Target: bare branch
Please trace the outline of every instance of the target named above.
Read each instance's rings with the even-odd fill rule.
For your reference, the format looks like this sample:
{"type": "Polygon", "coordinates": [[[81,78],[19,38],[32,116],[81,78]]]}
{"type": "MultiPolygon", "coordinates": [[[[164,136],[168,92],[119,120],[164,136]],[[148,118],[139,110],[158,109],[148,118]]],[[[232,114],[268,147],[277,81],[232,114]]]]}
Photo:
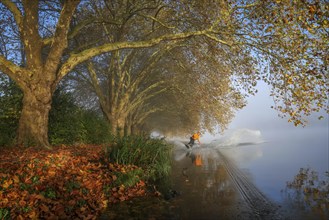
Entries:
{"type": "Polygon", "coordinates": [[[177,27],[171,26],[170,26],[164,23],[158,19],[152,16],[143,14],[142,13],[138,13],[138,15],[143,17],[148,18],[154,21],[155,22],[159,23],[160,25],[169,29],[174,29],[177,27]]]}
{"type": "Polygon", "coordinates": [[[15,19],[17,24],[20,31],[21,33],[23,29],[23,17],[20,11],[16,5],[12,2],[8,0],[2,0],[1,3],[5,5],[12,13],[15,19]]]}

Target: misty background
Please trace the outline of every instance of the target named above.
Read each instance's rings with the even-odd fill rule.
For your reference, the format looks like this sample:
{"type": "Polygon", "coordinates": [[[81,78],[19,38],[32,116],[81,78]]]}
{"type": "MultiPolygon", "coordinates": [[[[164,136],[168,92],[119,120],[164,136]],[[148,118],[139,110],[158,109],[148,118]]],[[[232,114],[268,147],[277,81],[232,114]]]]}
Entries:
{"type": "Polygon", "coordinates": [[[329,135],[328,137],[329,129],[328,115],[324,112],[311,115],[308,119],[309,123],[304,127],[295,127],[293,123],[288,123],[286,118],[280,118],[275,110],[270,107],[275,104],[270,96],[270,89],[265,83],[259,83],[257,95],[249,98],[247,106],[238,112],[227,130],[222,134],[218,134],[214,135],[206,134],[202,137],[204,142],[210,142],[212,147],[217,147],[235,162],[250,175],[256,185],[268,196],[278,202],[283,201],[282,191],[285,189],[287,181],[292,181],[294,177],[298,173],[300,168],[309,168],[318,172],[320,177],[323,178],[325,172],[329,170],[329,135]],[[229,140],[232,146],[228,146],[222,143],[229,140]],[[321,120],[317,120],[320,115],[325,117],[321,120]],[[245,145],[238,145],[244,142],[248,144],[245,145]]]}

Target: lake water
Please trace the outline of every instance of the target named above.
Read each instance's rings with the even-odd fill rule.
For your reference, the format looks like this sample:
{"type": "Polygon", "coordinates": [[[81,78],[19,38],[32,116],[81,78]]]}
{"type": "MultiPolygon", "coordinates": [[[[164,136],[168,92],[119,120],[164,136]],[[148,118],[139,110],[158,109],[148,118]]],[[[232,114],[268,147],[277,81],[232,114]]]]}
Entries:
{"type": "MultiPolygon", "coordinates": [[[[326,219],[329,214],[329,198],[326,196],[326,203],[322,201],[319,209],[314,200],[310,199],[312,206],[306,205],[304,198],[299,196],[297,192],[297,188],[287,189],[287,182],[292,182],[299,172],[301,168],[309,168],[317,172],[320,180],[325,180],[328,188],[329,186],[329,176],[325,176],[325,172],[329,171],[329,129],[327,125],[301,128],[277,129],[270,129],[266,131],[247,129],[234,129],[226,132],[208,144],[202,144],[198,151],[205,158],[216,155],[218,151],[231,161],[249,177],[254,185],[268,198],[283,209],[283,213],[286,213],[288,218],[311,219],[326,219]],[[307,211],[310,207],[316,207],[315,211],[311,212],[307,211]]],[[[314,186],[317,186],[320,181],[315,181],[314,186]]],[[[181,160],[176,156],[175,160],[181,160]]],[[[321,197],[313,197],[317,200],[321,197]]]]}
{"type": "MultiPolygon", "coordinates": [[[[324,218],[322,212],[304,212],[304,208],[287,206],[287,195],[285,191],[287,181],[292,181],[301,168],[310,168],[322,174],[329,169],[328,134],[328,126],[313,128],[263,131],[250,129],[233,129],[209,143],[205,143],[200,146],[195,146],[191,151],[186,149],[183,143],[189,140],[174,140],[173,165],[173,171],[170,179],[172,188],[179,195],[167,200],[161,200],[157,198],[143,198],[118,204],[109,208],[100,219],[254,219],[254,216],[247,207],[242,206],[243,202],[239,201],[241,190],[236,189],[228,172],[233,167],[227,166],[226,158],[242,171],[242,176],[236,175],[239,184],[247,184],[249,178],[258,190],[277,205],[287,219],[327,219],[329,207],[325,208],[327,214],[324,218]],[[202,158],[201,164],[197,165],[196,160],[197,155],[202,158]]],[[[257,190],[252,189],[251,194],[257,194],[257,190]]],[[[264,219],[261,217],[256,215],[256,219],[264,219]]],[[[253,196],[249,202],[254,203],[253,196]]]]}
{"type": "Polygon", "coordinates": [[[329,170],[328,133],[328,127],[316,127],[299,129],[301,128],[282,130],[273,130],[266,132],[262,132],[258,130],[239,129],[231,132],[228,135],[213,141],[211,145],[220,149],[225,155],[233,160],[238,164],[239,168],[246,170],[257,187],[270,198],[277,202],[282,202],[284,198],[282,196],[281,190],[285,189],[287,181],[292,181],[298,173],[300,168],[310,168],[318,172],[322,178],[324,173],[329,170]]]}

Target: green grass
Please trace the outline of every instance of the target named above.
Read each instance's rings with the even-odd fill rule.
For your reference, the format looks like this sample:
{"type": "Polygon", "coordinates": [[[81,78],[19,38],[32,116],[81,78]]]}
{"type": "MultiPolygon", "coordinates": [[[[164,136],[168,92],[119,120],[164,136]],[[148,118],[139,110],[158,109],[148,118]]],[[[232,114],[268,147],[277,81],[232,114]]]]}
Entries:
{"type": "Polygon", "coordinates": [[[10,219],[10,210],[6,208],[0,208],[0,219],[1,219],[5,220],[10,219]]]}
{"type": "Polygon", "coordinates": [[[172,146],[162,140],[151,139],[139,136],[125,136],[127,137],[117,138],[116,137],[115,144],[111,149],[109,155],[109,159],[119,164],[131,165],[135,165],[142,168],[145,171],[144,176],[146,179],[155,180],[169,174],[171,167],[171,154],[172,146]]]}
{"type": "Polygon", "coordinates": [[[141,180],[141,177],[143,177],[143,171],[140,169],[134,169],[136,170],[132,170],[126,173],[118,172],[115,174],[117,177],[117,178],[114,182],[115,186],[118,186],[123,185],[126,187],[131,187],[133,186],[141,180]]]}

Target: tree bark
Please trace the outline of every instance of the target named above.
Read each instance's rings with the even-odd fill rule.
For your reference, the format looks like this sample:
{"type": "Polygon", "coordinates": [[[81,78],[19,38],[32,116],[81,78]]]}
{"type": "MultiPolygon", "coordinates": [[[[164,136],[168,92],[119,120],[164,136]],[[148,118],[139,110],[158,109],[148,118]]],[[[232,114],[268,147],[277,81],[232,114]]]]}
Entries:
{"type": "Polygon", "coordinates": [[[17,139],[17,144],[20,146],[34,146],[50,148],[48,137],[48,118],[49,112],[51,108],[51,98],[52,94],[50,90],[39,90],[38,94],[33,94],[33,92],[29,92],[25,91],[23,101],[23,107],[20,119],[19,124],[17,139]]]}
{"type": "Polygon", "coordinates": [[[110,123],[110,128],[111,132],[113,135],[117,135],[121,137],[124,135],[125,125],[126,120],[125,119],[126,116],[119,115],[118,113],[119,112],[115,110],[112,112],[105,112],[104,111],[105,115],[110,123]]]}
{"type": "Polygon", "coordinates": [[[115,121],[114,124],[115,124],[115,128],[114,128],[116,132],[116,134],[120,137],[124,136],[125,121],[125,117],[123,116],[118,116],[115,121]]]}

